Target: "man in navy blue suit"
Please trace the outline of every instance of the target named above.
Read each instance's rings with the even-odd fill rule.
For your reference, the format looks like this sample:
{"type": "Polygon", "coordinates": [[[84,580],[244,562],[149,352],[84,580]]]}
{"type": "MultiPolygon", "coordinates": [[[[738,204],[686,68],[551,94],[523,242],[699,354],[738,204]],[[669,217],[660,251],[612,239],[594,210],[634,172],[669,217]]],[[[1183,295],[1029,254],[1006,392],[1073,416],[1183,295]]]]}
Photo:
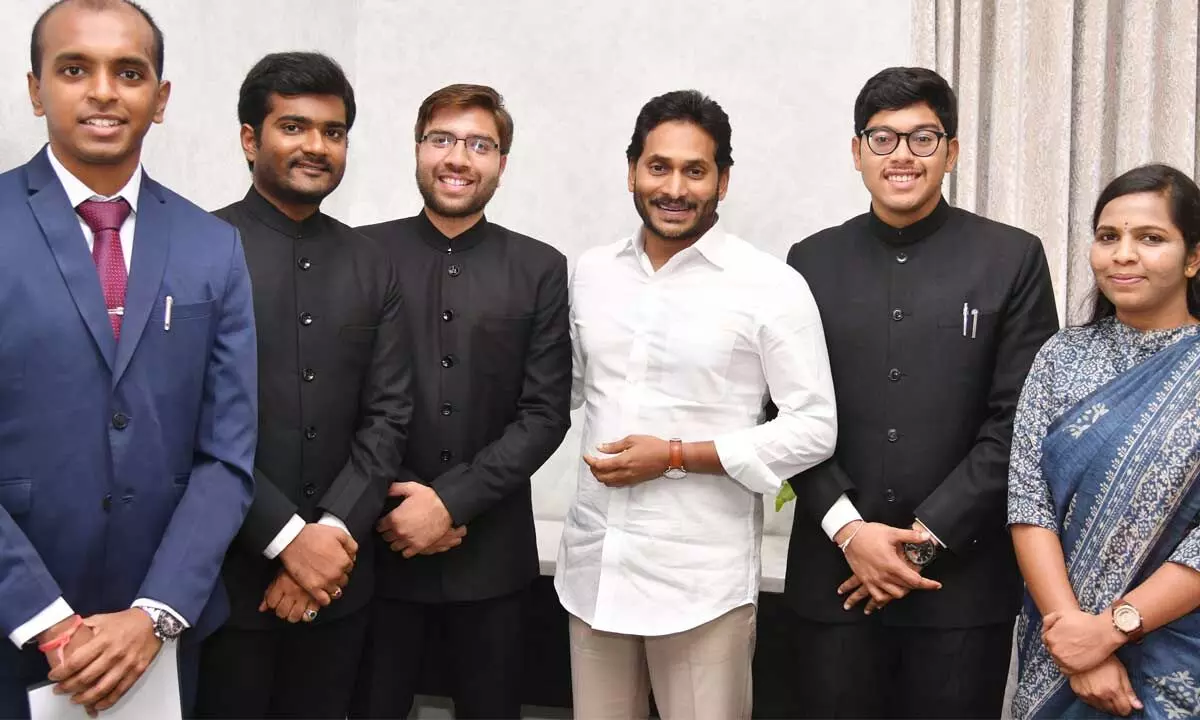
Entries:
{"type": "Polygon", "coordinates": [[[12,643],[0,643],[0,717],[27,716],[26,685],[50,679],[92,713],[109,708],[133,686],[163,645],[178,638],[185,711],[194,682],[195,645],[228,614],[225,594],[218,584],[221,561],[253,497],[252,465],[256,438],[256,349],[249,279],[237,231],[145,176],[140,163],[142,141],[151,124],[162,121],[171,86],[162,80],[163,36],[143,9],[125,0],[64,0],[49,8],[34,27],[28,83],[34,113],[47,121],[49,144],[25,165],[0,176],[0,454],[0,630],[12,643]]]}

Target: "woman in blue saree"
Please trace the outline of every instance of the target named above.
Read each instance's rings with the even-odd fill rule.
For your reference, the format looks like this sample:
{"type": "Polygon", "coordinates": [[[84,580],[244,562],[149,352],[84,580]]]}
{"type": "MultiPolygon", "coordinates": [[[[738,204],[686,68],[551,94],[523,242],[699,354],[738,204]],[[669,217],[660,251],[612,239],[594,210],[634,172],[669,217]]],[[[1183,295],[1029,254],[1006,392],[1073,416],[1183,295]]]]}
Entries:
{"type": "Polygon", "coordinates": [[[1182,173],[1164,165],[1148,165],[1123,174],[1106,187],[1095,206],[1090,260],[1099,290],[1091,323],[1062,330],[1041,349],[1025,384],[1016,414],[1010,470],[1009,525],[1028,592],[1018,625],[1019,676],[1012,707],[1014,718],[1130,716],[1173,719],[1200,716],[1200,463],[1200,213],[1200,188],[1182,173]]]}

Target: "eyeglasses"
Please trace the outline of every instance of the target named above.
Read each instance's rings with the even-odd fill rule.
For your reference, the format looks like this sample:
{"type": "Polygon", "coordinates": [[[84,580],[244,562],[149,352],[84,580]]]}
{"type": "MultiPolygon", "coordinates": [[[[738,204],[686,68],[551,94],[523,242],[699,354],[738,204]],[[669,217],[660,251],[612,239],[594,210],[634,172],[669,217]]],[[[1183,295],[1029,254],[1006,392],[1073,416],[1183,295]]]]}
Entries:
{"type": "Polygon", "coordinates": [[[428,133],[421,137],[420,141],[435,149],[442,150],[450,150],[461,140],[467,150],[479,156],[487,156],[499,149],[499,144],[486,136],[470,136],[463,138],[458,137],[451,133],[438,131],[428,133]]]}
{"type": "Polygon", "coordinates": [[[948,137],[948,133],[927,129],[921,129],[906,133],[902,133],[886,128],[868,128],[861,133],[872,153],[882,156],[890,155],[898,147],[901,137],[906,140],[908,148],[912,155],[920,157],[927,157],[933,155],[938,148],[943,137],[948,137]]]}

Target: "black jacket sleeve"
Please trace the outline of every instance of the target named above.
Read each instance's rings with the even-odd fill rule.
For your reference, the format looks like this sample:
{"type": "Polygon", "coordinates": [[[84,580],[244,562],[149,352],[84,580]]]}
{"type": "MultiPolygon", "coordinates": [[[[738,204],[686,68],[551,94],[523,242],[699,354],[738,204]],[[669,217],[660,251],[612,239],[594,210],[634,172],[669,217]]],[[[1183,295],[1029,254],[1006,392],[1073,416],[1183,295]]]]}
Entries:
{"type": "Polygon", "coordinates": [[[1031,235],[1004,312],[987,406],[988,414],[980,428],[973,447],[967,455],[915,511],[915,515],[952,551],[968,552],[973,539],[985,529],[1005,526],[1009,458],[1015,412],[1021,389],[1038,350],[1058,329],[1057,311],[1047,262],[1040,241],[1031,235]]]}
{"type": "Polygon", "coordinates": [[[373,346],[370,366],[362,385],[360,403],[360,423],[353,440],[348,460],[318,504],[318,508],[341,519],[358,542],[364,542],[369,537],[382,510],[389,486],[401,473],[401,463],[406,446],[408,426],[413,413],[411,337],[397,275],[391,262],[386,260],[387,275],[385,298],[373,346]]]}
{"type": "Polygon", "coordinates": [[[467,524],[521,486],[528,486],[532,475],[558,447],[570,426],[570,397],[572,378],[572,365],[568,307],[568,276],[565,256],[558,255],[551,270],[542,274],[536,296],[536,307],[525,364],[523,381],[515,419],[509,423],[500,437],[480,450],[469,464],[461,463],[433,480],[431,484],[447,508],[455,525],[467,524]]]}

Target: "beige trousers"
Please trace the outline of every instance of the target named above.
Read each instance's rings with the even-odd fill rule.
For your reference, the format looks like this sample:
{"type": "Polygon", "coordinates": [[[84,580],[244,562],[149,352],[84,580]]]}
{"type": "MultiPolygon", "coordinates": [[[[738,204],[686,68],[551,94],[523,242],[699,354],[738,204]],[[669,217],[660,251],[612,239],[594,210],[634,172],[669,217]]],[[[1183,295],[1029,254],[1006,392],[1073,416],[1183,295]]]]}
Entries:
{"type": "Polygon", "coordinates": [[[578,617],[570,616],[570,632],[574,717],[580,720],[622,720],[648,717],[648,698],[651,688],[662,720],[749,720],[752,702],[751,664],[755,648],[756,606],[744,605],[692,630],[664,636],[636,636],[596,631],[578,617]]]}

